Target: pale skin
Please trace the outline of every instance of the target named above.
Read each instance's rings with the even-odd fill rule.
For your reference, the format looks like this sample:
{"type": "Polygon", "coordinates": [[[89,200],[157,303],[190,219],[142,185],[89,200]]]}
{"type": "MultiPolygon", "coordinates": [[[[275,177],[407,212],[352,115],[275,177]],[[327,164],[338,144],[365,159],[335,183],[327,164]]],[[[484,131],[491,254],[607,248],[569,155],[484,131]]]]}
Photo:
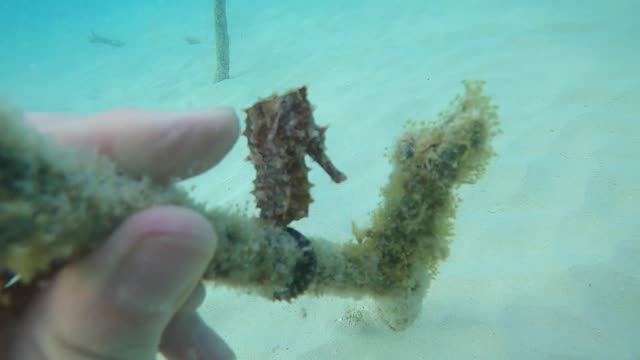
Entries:
{"type": "MultiPolygon", "coordinates": [[[[200,279],[216,248],[216,239],[212,224],[193,211],[177,207],[166,206],[148,209],[128,218],[89,256],[64,267],[31,303],[23,316],[16,318],[0,309],[0,348],[3,354],[10,348],[10,359],[31,360],[59,359],[72,360],[108,359],[123,360],[154,359],[159,351],[169,360],[196,359],[235,359],[233,351],[195,312],[204,299],[204,289],[200,279]]],[[[233,146],[239,134],[238,120],[232,109],[221,109],[184,113],[155,112],[136,110],[120,110],[86,116],[72,116],[60,114],[27,114],[27,120],[35,129],[53,136],[63,145],[95,150],[111,159],[127,173],[147,176],[161,183],[198,174],[217,164],[233,146]]]]}

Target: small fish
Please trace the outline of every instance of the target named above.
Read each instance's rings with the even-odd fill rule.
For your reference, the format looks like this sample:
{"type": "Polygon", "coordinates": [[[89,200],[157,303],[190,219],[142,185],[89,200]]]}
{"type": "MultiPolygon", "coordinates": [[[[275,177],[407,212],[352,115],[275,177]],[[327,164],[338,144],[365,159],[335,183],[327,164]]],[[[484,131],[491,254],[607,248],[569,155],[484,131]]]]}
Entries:
{"type": "Polygon", "coordinates": [[[185,36],[184,39],[189,45],[196,45],[201,43],[201,42],[200,38],[193,36],[185,36]]]}
{"type": "Polygon", "coordinates": [[[122,47],[126,44],[125,43],[119,40],[112,39],[102,36],[98,35],[94,32],[92,31],[90,35],[88,36],[88,40],[90,43],[99,44],[103,44],[108,45],[114,47],[122,47]]]}

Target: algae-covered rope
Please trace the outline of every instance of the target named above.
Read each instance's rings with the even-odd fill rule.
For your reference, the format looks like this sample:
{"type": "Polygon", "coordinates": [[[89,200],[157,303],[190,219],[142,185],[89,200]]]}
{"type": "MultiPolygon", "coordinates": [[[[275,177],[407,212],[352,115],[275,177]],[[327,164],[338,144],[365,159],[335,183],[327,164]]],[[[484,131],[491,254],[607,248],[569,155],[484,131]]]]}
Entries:
{"type": "MultiPolygon", "coordinates": [[[[300,196],[297,203],[289,201],[293,208],[283,208],[280,202],[262,202],[262,211],[272,215],[255,218],[225,209],[208,209],[196,202],[176,185],[161,186],[146,180],[123,175],[106,159],[59,147],[26,126],[19,113],[6,106],[0,108],[0,262],[0,305],[21,308],[30,297],[59,267],[91,250],[130,214],[156,205],[171,204],[190,207],[204,214],[215,226],[219,242],[217,251],[203,278],[219,284],[250,289],[270,299],[288,301],[304,293],[349,296],[370,296],[378,301],[384,319],[391,328],[400,330],[409,326],[419,313],[423,298],[440,262],[448,256],[457,201],[454,191],[458,185],[475,182],[483,172],[493,153],[490,140],[498,133],[497,111],[483,91],[482,82],[465,82],[466,93],[457,98],[436,124],[411,124],[398,141],[391,158],[393,168],[388,184],[382,189],[383,199],[367,228],[354,227],[355,242],[339,244],[311,236],[306,237],[288,226],[290,221],[304,215],[311,199],[294,184],[258,181],[261,187],[254,195],[267,199],[271,190],[266,184],[291,187],[300,196]]],[[[323,154],[324,129],[314,125],[305,89],[301,88],[281,96],[272,97],[256,104],[264,107],[265,101],[271,101],[273,114],[256,120],[255,113],[247,112],[257,121],[290,119],[295,134],[301,134],[295,126],[303,124],[315,142],[315,147],[295,154],[303,157],[309,152],[339,182],[345,178],[323,154]]],[[[266,142],[274,140],[267,134],[265,138],[255,137],[265,149],[274,150],[270,156],[290,156],[291,152],[281,152],[266,142]]],[[[275,161],[252,151],[253,162],[275,161]]],[[[307,186],[308,182],[294,172],[290,180],[307,186]]],[[[296,160],[288,162],[306,171],[306,165],[296,160]]],[[[274,128],[273,133],[284,137],[292,135],[274,128]]]]}

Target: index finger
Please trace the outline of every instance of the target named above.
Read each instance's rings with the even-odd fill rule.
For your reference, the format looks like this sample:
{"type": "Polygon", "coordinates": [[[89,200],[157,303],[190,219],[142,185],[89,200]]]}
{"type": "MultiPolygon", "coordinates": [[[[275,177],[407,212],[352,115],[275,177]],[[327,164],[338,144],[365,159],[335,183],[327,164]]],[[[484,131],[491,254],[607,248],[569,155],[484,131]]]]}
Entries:
{"type": "Polygon", "coordinates": [[[52,134],[60,143],[86,149],[91,149],[112,159],[120,169],[130,174],[148,176],[156,181],[163,182],[176,178],[184,178],[198,174],[217,164],[232,147],[239,135],[239,123],[234,111],[227,108],[217,108],[212,110],[193,112],[163,112],[139,110],[118,110],[86,116],[70,116],[55,114],[26,114],[27,119],[32,126],[44,133],[52,134]]]}

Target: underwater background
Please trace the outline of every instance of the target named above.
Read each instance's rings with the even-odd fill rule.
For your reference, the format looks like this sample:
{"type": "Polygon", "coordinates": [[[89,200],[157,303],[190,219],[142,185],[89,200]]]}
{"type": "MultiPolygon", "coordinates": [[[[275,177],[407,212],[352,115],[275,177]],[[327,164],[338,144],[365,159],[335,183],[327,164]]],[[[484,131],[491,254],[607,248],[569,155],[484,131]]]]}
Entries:
{"type": "MultiPolygon", "coordinates": [[[[486,89],[499,107],[503,133],[496,140],[497,155],[478,184],[460,188],[460,204],[450,256],[429,290],[420,316],[412,328],[398,334],[366,320],[366,300],[302,297],[291,304],[277,303],[211,284],[201,313],[243,359],[640,359],[636,332],[640,329],[640,231],[637,222],[640,212],[640,90],[639,1],[506,1],[328,0],[320,2],[297,0],[270,1],[226,0],[230,41],[231,79],[214,83],[215,41],[213,30],[213,1],[105,1],[3,0],[0,4],[0,96],[27,111],[88,113],[128,107],[180,110],[222,106],[244,109],[261,97],[307,84],[317,123],[328,126],[327,145],[329,154],[350,179],[337,186],[316,168],[311,173],[314,201],[308,218],[294,224],[301,232],[337,241],[351,240],[351,221],[365,225],[391,170],[384,151],[392,146],[407,120],[434,120],[456,94],[463,92],[462,79],[487,80],[486,89]],[[124,42],[121,48],[87,41],[91,32],[124,42]],[[192,45],[184,38],[200,41],[192,45]]],[[[242,138],[218,167],[185,183],[197,185],[192,195],[215,206],[251,205],[253,167],[244,160],[248,151],[242,138]]]]}

